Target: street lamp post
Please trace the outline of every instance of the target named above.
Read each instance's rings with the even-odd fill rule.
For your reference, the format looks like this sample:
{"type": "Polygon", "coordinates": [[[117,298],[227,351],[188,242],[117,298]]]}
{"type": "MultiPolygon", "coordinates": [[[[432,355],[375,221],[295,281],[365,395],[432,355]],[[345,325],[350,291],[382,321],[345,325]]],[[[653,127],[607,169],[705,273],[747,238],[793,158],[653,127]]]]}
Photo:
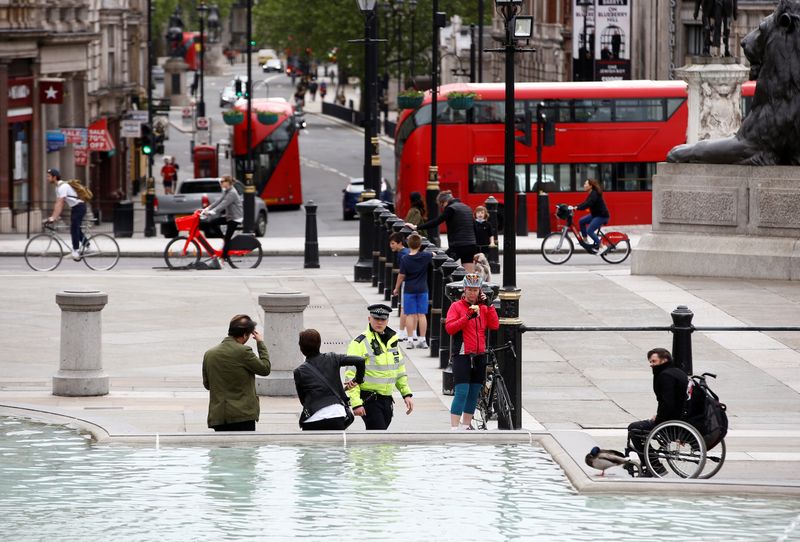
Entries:
{"type": "Polygon", "coordinates": [[[200,98],[197,107],[197,117],[205,117],[204,86],[204,67],[205,45],[205,23],[206,15],[209,9],[204,0],[200,5],[196,8],[199,13],[200,39],[199,62],[199,69],[200,73],[199,78],[199,94],[200,98]]]}
{"type": "Polygon", "coordinates": [[[244,207],[243,226],[243,233],[254,234],[255,216],[255,187],[253,179],[252,129],[252,47],[252,0],[247,0],[246,8],[246,41],[247,51],[246,55],[247,69],[247,80],[245,86],[247,102],[246,123],[247,164],[245,170],[245,186],[243,202],[244,207]]]}
{"type": "MultiPolygon", "coordinates": [[[[152,15],[153,11],[152,0],[148,0],[147,3],[147,74],[147,97],[148,117],[147,124],[149,129],[147,133],[152,134],[153,118],[153,106],[152,101],[153,99],[152,84],[153,50],[152,43],[152,15]]],[[[155,191],[153,176],[153,155],[151,151],[147,156],[147,174],[145,200],[145,226],[144,233],[145,237],[152,237],[156,234],[155,230],[154,213],[155,191]]],[[[150,140],[144,142],[152,148],[152,135],[150,140]]]]}
{"type": "Polygon", "coordinates": [[[410,56],[409,54],[410,62],[410,79],[413,85],[415,74],[415,22],[416,14],[417,0],[411,0],[409,1],[412,20],[411,28],[410,51],[410,56]]]}
{"type": "MultiPolygon", "coordinates": [[[[518,15],[522,6],[522,0],[496,0],[497,9],[502,15],[505,26],[505,36],[503,47],[493,51],[505,53],[505,101],[504,220],[503,286],[499,293],[500,303],[500,329],[497,335],[498,343],[503,344],[510,341],[514,344],[519,357],[515,365],[505,364],[503,368],[503,376],[507,383],[514,408],[512,419],[514,427],[519,427],[521,423],[522,374],[521,369],[521,334],[520,329],[522,322],[519,317],[519,303],[521,291],[516,285],[516,228],[515,191],[516,187],[515,156],[515,98],[514,91],[515,69],[514,58],[515,52],[532,50],[516,48],[517,39],[528,39],[532,36],[533,22],[532,17],[518,15]]],[[[501,428],[508,429],[502,423],[501,428]]]]}
{"type": "MultiPolygon", "coordinates": [[[[439,50],[440,28],[444,27],[446,22],[445,14],[439,11],[439,0],[432,0],[432,19],[433,29],[432,33],[431,74],[431,137],[430,160],[428,183],[426,189],[426,204],[429,220],[437,219],[438,213],[437,197],[439,193],[439,183],[437,159],[437,138],[438,112],[437,108],[438,94],[439,61],[439,50]]],[[[437,246],[441,244],[438,227],[428,230],[428,239],[437,246]]]]}

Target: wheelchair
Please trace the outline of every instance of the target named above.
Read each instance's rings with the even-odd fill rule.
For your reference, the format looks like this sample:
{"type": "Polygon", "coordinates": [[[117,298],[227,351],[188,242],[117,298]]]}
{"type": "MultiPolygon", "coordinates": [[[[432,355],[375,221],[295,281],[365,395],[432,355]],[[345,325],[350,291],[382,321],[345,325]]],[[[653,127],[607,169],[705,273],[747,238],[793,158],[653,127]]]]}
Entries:
{"type": "Polygon", "coordinates": [[[627,469],[631,476],[665,478],[709,479],[718,473],[724,463],[726,455],[726,446],[723,438],[717,443],[709,442],[696,427],[684,420],[671,420],[660,424],[648,432],[641,430],[637,436],[635,430],[629,434],[625,454],[626,458],[632,451],[644,459],[645,465],[627,469]],[[631,436],[643,437],[643,450],[638,450],[632,441],[631,436]]]}

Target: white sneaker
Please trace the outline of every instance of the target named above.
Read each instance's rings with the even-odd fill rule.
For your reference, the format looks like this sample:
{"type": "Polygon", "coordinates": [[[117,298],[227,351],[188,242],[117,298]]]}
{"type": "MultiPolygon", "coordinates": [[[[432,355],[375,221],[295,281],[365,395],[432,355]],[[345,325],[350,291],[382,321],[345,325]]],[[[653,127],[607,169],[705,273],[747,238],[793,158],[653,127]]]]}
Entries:
{"type": "Polygon", "coordinates": [[[415,347],[415,343],[412,339],[408,339],[405,343],[405,349],[414,349],[415,347]]]}
{"type": "Polygon", "coordinates": [[[430,347],[429,346],[426,340],[423,338],[422,340],[417,343],[416,348],[421,349],[427,349],[430,347]]]}
{"type": "Polygon", "coordinates": [[[81,256],[78,250],[72,250],[71,255],[72,259],[75,261],[79,261],[81,260],[81,256]]]}
{"type": "Polygon", "coordinates": [[[398,339],[399,341],[403,341],[407,340],[408,336],[406,332],[405,331],[401,331],[398,335],[398,339]]]}

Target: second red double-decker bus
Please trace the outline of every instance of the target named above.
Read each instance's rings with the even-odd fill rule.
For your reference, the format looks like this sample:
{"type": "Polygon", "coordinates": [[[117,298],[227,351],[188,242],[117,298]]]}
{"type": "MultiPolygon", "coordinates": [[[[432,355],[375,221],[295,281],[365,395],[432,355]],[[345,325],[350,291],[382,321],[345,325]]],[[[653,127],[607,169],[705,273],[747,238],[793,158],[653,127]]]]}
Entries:
{"type": "MultiPolygon", "coordinates": [[[[270,208],[276,207],[296,209],[303,203],[302,194],[298,136],[293,106],[281,99],[252,99],[252,141],[253,177],[256,191],[270,208]],[[265,124],[258,120],[258,112],[277,114],[277,121],[265,124]]],[[[248,157],[247,141],[246,102],[241,99],[233,108],[244,113],[246,120],[234,126],[232,144],[233,173],[236,178],[244,182],[248,157]]]]}
{"type": "MultiPolygon", "coordinates": [[[[687,84],[680,81],[616,81],[608,82],[517,83],[515,90],[515,118],[524,118],[526,108],[533,112],[532,145],[527,147],[518,142],[515,147],[517,190],[526,194],[529,229],[536,230],[536,191],[537,167],[535,123],[537,104],[544,102],[543,112],[555,125],[555,144],[542,149],[544,189],[551,194],[551,203],[577,204],[585,198],[582,187],[586,178],[596,178],[602,182],[605,198],[615,224],[647,224],[651,222],[651,185],[656,163],[664,161],[671,148],[686,141],[687,114],[687,84]]],[[[504,153],[505,89],[503,83],[491,84],[454,84],[441,87],[437,107],[437,160],[440,190],[452,190],[454,195],[474,208],[492,194],[502,203],[504,187],[504,153]],[[453,91],[477,93],[478,98],[470,110],[456,110],[447,105],[446,95],[453,91]]],[[[395,142],[396,166],[396,206],[399,216],[404,216],[409,206],[409,194],[414,191],[425,193],[430,162],[431,118],[430,92],[418,109],[404,111],[398,120],[395,142]]],[[[755,83],[746,83],[741,94],[746,98],[753,95],[755,83]]]]}

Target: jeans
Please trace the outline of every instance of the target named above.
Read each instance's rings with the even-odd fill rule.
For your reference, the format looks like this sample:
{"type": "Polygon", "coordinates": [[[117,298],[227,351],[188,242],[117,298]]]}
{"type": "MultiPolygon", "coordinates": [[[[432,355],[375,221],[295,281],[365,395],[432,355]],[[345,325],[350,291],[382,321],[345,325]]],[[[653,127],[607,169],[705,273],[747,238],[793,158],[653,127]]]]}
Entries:
{"type": "Polygon", "coordinates": [[[606,217],[595,217],[591,215],[586,215],[579,220],[580,231],[585,240],[587,236],[593,240],[595,245],[599,246],[600,241],[596,233],[600,227],[607,224],[610,218],[606,217]]]}
{"type": "Polygon", "coordinates": [[[86,203],[79,203],[71,208],[71,217],[70,230],[73,250],[79,250],[81,243],[86,239],[81,228],[83,220],[87,211],[86,203]]]}

